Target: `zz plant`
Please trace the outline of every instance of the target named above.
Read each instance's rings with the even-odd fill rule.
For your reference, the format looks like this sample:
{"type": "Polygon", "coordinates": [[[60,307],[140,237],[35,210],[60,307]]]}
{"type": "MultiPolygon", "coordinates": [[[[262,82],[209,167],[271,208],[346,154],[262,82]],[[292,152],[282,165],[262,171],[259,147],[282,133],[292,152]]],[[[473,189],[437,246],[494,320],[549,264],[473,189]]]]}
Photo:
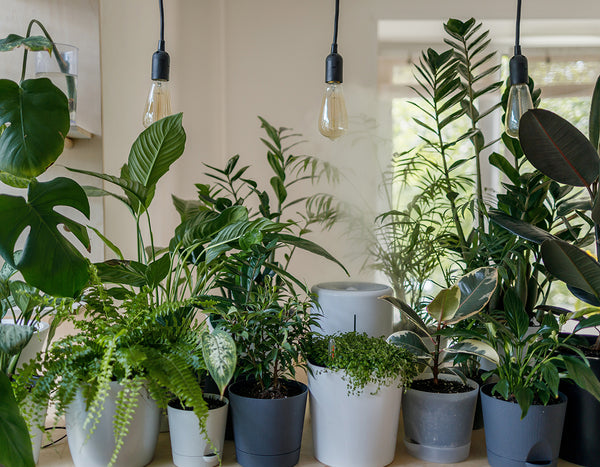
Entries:
{"type": "Polygon", "coordinates": [[[425,309],[435,326],[432,330],[410,306],[394,297],[381,297],[398,308],[416,325],[418,331],[423,337],[412,331],[399,331],[389,336],[388,342],[411,351],[425,367],[431,369],[434,387],[439,384],[439,373],[458,375],[464,382],[466,376],[457,368],[447,365],[455,359],[456,354],[468,354],[482,357],[497,363],[499,359],[495,349],[488,344],[468,338],[455,342],[457,338],[462,337],[462,330],[452,327],[458,323],[477,314],[485,308],[497,287],[498,275],[495,268],[483,267],[466,274],[452,287],[441,290],[425,309]],[[442,348],[442,337],[448,337],[450,345],[446,348],[442,348]]]}

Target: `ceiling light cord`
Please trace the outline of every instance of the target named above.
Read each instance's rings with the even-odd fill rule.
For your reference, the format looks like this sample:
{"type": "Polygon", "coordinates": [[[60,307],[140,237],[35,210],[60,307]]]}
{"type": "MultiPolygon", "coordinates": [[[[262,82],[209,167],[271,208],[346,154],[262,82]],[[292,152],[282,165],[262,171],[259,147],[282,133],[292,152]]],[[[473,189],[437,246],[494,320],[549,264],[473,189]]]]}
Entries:
{"type": "Polygon", "coordinates": [[[339,11],[339,0],[335,0],[335,8],[334,27],[334,31],[333,40],[331,48],[331,53],[337,53],[337,39],[338,33],[339,11]]]}
{"type": "Polygon", "coordinates": [[[163,51],[165,50],[164,31],[164,11],[163,0],[159,0],[160,20],[160,37],[158,45],[158,50],[163,51]]]}
{"type": "Polygon", "coordinates": [[[520,38],[520,34],[521,12],[521,8],[522,0],[517,0],[516,28],[515,39],[514,55],[521,55],[520,38]]]}

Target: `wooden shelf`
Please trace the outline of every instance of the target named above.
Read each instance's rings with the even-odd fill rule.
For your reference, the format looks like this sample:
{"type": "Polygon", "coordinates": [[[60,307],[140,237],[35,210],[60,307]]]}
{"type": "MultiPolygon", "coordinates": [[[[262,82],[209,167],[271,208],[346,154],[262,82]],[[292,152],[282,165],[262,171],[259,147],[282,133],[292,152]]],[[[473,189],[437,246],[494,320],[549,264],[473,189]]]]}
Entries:
{"type": "Polygon", "coordinates": [[[72,125],[67,135],[68,138],[73,139],[91,139],[93,135],[92,133],[85,129],[76,125],[72,125]]]}

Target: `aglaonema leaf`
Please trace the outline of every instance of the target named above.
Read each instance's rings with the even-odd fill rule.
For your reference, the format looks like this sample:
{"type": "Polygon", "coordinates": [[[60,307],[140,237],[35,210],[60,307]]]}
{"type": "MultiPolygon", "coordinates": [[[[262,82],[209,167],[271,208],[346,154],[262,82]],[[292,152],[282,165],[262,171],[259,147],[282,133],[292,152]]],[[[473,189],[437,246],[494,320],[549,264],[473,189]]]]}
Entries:
{"type": "Polygon", "coordinates": [[[62,152],[64,147],[64,139],[70,128],[70,118],[67,97],[47,78],[24,80],[20,85],[12,81],[4,79],[0,80],[0,126],[10,123],[0,136],[0,170],[16,177],[30,179],[44,173],[49,166],[53,164],[62,152]]]}
{"type": "Polygon", "coordinates": [[[31,326],[27,326],[15,324],[8,324],[0,323],[0,351],[4,352],[10,356],[18,354],[25,347],[32,337],[34,330],[31,326]]]}
{"type": "Polygon", "coordinates": [[[15,399],[9,379],[2,371],[0,374],[0,464],[8,466],[31,467],[36,466],[33,457],[31,440],[27,426],[20,412],[19,406],[15,399]]]}
{"type": "Polygon", "coordinates": [[[58,296],[74,296],[84,288],[88,281],[88,263],[75,247],[58,229],[62,223],[81,243],[85,248],[89,248],[89,237],[84,226],[68,217],[57,212],[56,208],[62,206],[74,208],[89,219],[90,211],[88,200],[82,188],[71,179],[60,177],[47,182],[32,182],[29,186],[27,199],[6,195],[0,195],[0,255],[12,266],[20,271],[27,282],[48,294],[58,296]],[[28,227],[30,229],[20,258],[15,258],[15,246],[20,235],[28,227]]]}
{"type": "Polygon", "coordinates": [[[225,389],[232,377],[236,368],[237,358],[236,346],[234,341],[230,334],[221,329],[217,329],[210,333],[203,334],[202,339],[202,351],[205,363],[211,376],[219,388],[222,397],[225,389]]]}

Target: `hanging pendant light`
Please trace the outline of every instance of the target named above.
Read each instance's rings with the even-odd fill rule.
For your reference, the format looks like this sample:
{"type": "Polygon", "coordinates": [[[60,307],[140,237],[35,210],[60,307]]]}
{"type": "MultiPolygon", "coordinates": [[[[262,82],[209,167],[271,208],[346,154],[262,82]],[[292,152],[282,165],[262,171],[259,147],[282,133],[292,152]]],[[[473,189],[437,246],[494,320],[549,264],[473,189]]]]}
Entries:
{"type": "Polygon", "coordinates": [[[153,123],[171,114],[171,108],[169,84],[170,59],[169,54],[165,51],[164,30],[164,15],[163,0],[159,0],[160,16],[160,38],[157,51],[152,55],[152,72],[151,76],[152,82],[145,108],[143,118],[143,123],[144,127],[148,127],[153,123]]]}
{"type": "Polygon", "coordinates": [[[506,113],[505,129],[508,135],[514,138],[518,138],[519,134],[519,125],[521,117],[526,111],[533,108],[533,104],[531,95],[528,84],[529,79],[527,58],[521,54],[520,37],[521,0],[517,0],[516,34],[515,39],[514,55],[509,62],[510,76],[510,88],[506,113]]]}
{"type": "Polygon", "coordinates": [[[322,135],[333,140],[341,136],[346,132],[348,125],[348,120],[344,95],[342,87],[343,77],[343,61],[342,56],[337,53],[337,41],[339,10],[339,0],[336,0],[335,5],[334,34],[331,48],[331,52],[326,59],[326,68],[325,77],[326,89],[323,97],[319,120],[319,130],[322,135]]]}

